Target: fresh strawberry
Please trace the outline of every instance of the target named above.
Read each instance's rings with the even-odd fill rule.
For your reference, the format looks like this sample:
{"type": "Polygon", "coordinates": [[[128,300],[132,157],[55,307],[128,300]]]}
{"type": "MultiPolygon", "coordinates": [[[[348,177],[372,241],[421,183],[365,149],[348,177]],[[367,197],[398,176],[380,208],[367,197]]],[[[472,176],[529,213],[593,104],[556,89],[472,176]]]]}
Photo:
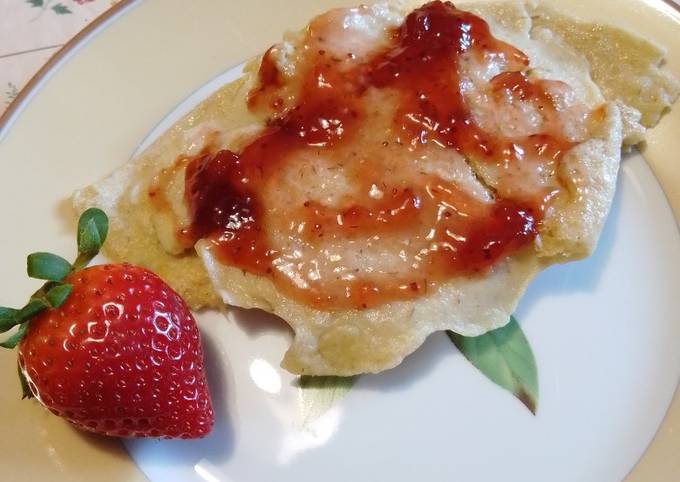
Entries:
{"type": "Polygon", "coordinates": [[[19,326],[19,332],[2,345],[8,347],[19,343],[19,369],[29,393],[54,413],[83,429],[112,436],[187,438],[203,437],[211,430],[214,418],[203,368],[203,355],[196,323],[184,300],[156,275],[145,269],[127,264],[105,265],[83,268],[103,243],[108,225],[102,211],[83,214],[96,221],[87,228],[82,217],[79,226],[79,256],[74,266],[54,255],[39,253],[29,256],[28,269],[30,275],[49,281],[22,310],[0,309],[0,326],[5,332],[12,323],[19,326]]]}

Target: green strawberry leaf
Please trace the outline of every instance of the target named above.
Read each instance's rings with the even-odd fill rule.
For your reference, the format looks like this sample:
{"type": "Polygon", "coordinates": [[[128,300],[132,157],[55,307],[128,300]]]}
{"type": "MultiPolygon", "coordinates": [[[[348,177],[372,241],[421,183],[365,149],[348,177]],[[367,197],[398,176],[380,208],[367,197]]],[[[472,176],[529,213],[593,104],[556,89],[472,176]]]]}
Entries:
{"type": "Polygon", "coordinates": [[[10,318],[14,318],[16,314],[20,310],[12,309],[14,308],[2,307],[0,305],[0,322],[4,321],[6,319],[10,318]]]}
{"type": "Polygon", "coordinates": [[[50,8],[58,15],[71,14],[72,12],[68,7],[60,3],[59,3],[55,5],[50,8]]]}
{"type": "Polygon", "coordinates": [[[535,415],[539,395],[537,369],[534,356],[528,341],[514,317],[511,317],[510,322],[503,327],[477,337],[466,337],[447,330],[447,335],[466,358],[487,377],[496,384],[512,393],[535,415]]]}
{"type": "Polygon", "coordinates": [[[45,309],[49,308],[48,302],[41,298],[31,298],[27,304],[21,309],[17,315],[18,321],[23,323],[30,320],[33,317],[45,309]]]}
{"type": "Polygon", "coordinates": [[[61,306],[70,294],[72,290],[72,285],[68,284],[59,284],[46,291],[45,298],[52,308],[57,308],[61,306]]]}
{"type": "Polygon", "coordinates": [[[26,333],[29,323],[25,322],[20,325],[16,333],[11,336],[4,341],[0,343],[0,347],[11,349],[15,348],[18,343],[19,343],[26,333]]]}
{"type": "Polygon", "coordinates": [[[61,281],[71,270],[71,264],[63,258],[54,254],[41,252],[30,254],[27,258],[27,272],[29,277],[43,280],[56,281],[61,281]]]}
{"type": "Polygon", "coordinates": [[[82,223],[82,231],[80,228],[77,234],[82,235],[78,241],[78,247],[80,252],[85,253],[97,253],[100,249],[103,243],[98,229],[94,219],[88,219],[82,223]]]}
{"type": "Polygon", "coordinates": [[[108,218],[104,212],[96,208],[91,208],[82,213],[78,223],[77,240],[79,256],[75,263],[76,269],[84,267],[100,250],[107,236],[109,223],[108,218]]]}
{"type": "Polygon", "coordinates": [[[43,5],[43,0],[26,0],[26,2],[30,4],[33,7],[42,7],[43,5]]]}
{"type": "Polygon", "coordinates": [[[0,307],[0,333],[4,333],[19,323],[17,316],[20,311],[12,308],[0,307]]]}
{"type": "Polygon", "coordinates": [[[14,315],[16,319],[16,324],[20,323],[19,328],[16,333],[5,340],[4,342],[0,343],[0,347],[12,349],[16,346],[26,333],[31,319],[33,317],[45,309],[49,308],[49,304],[44,298],[32,297],[26,305],[14,315]]]}

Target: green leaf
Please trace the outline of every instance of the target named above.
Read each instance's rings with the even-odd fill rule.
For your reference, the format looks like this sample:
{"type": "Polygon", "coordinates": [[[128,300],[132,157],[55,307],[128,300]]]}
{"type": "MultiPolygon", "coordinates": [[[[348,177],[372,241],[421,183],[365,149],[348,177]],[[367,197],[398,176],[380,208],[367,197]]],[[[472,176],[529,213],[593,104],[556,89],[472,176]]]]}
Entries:
{"type": "Polygon", "coordinates": [[[55,5],[50,8],[57,14],[60,15],[67,14],[71,14],[72,12],[68,7],[60,3],[59,3],[55,5]]]}
{"type": "Polygon", "coordinates": [[[0,307],[0,333],[4,333],[19,323],[17,316],[20,311],[12,308],[0,307]]]}
{"type": "Polygon", "coordinates": [[[27,272],[30,277],[44,280],[55,281],[61,281],[71,270],[71,264],[63,258],[59,256],[49,253],[40,252],[30,254],[27,258],[27,272]]]}
{"type": "Polygon", "coordinates": [[[4,321],[4,320],[9,318],[13,318],[19,310],[14,309],[12,308],[4,307],[0,306],[0,322],[4,321]]]}
{"type": "Polygon", "coordinates": [[[301,376],[299,380],[300,393],[302,404],[303,425],[307,425],[317,419],[326,412],[349,392],[358,377],[316,376],[301,376]]]}
{"type": "Polygon", "coordinates": [[[80,254],[88,255],[92,257],[98,253],[106,239],[108,232],[108,219],[106,215],[102,210],[95,208],[91,208],[83,212],[79,220],[77,235],[78,250],[80,254]]]}
{"type": "Polygon", "coordinates": [[[11,349],[15,348],[16,346],[21,340],[24,336],[28,328],[29,322],[25,322],[20,325],[16,333],[11,336],[4,341],[0,343],[0,347],[11,349]]]}
{"type": "Polygon", "coordinates": [[[29,302],[21,309],[17,315],[18,321],[23,323],[30,320],[31,318],[45,309],[49,308],[47,301],[39,298],[31,298],[29,302]]]}
{"type": "Polygon", "coordinates": [[[477,337],[465,337],[447,330],[448,336],[467,359],[486,376],[493,382],[512,393],[535,415],[538,399],[538,381],[537,368],[532,350],[525,336],[515,318],[511,317],[510,322],[505,326],[477,337]]]}
{"type": "Polygon", "coordinates": [[[33,7],[42,7],[43,5],[43,0],[25,0],[33,7]]]}
{"type": "Polygon", "coordinates": [[[72,290],[72,285],[68,284],[59,284],[50,289],[45,295],[46,299],[52,308],[57,308],[61,306],[70,294],[72,290]]]}
{"type": "Polygon", "coordinates": [[[21,323],[17,332],[2,343],[0,343],[0,347],[9,348],[14,348],[24,336],[29,325],[31,318],[40,312],[49,307],[48,303],[44,299],[38,298],[31,298],[29,302],[15,315],[17,321],[21,323]]]}

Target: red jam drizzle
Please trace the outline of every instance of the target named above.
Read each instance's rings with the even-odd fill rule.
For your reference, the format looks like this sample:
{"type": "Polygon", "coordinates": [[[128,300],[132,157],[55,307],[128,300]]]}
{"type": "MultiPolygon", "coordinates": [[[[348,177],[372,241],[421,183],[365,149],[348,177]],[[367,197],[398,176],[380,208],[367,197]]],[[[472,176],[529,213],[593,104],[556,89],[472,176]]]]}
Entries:
{"type": "MultiPolygon", "coordinates": [[[[272,116],[265,130],[237,153],[226,150],[198,155],[187,167],[185,196],[192,220],[189,232],[193,239],[209,238],[218,261],[257,275],[268,276],[280,290],[302,303],[321,309],[367,308],[389,301],[423,295],[429,283],[449,280],[457,276],[483,274],[501,260],[532,244],[543,213],[544,195],[529,199],[495,196],[492,202],[483,202],[433,174],[410,186],[387,186],[380,198],[364,196],[331,207],[313,199],[288,209],[298,237],[310,247],[331,239],[427,239],[428,249],[413,256],[414,272],[395,276],[362,271],[349,278],[334,277],[310,281],[302,287],[276,269],[275,260],[282,254],[263,225],[269,207],[260,194],[277,174],[299,162],[311,162],[302,153],[349,156],[367,113],[366,93],[371,89],[389,89],[399,93],[390,138],[382,143],[392,149],[452,149],[475,162],[496,165],[517,163],[520,154],[537,162],[557,162],[572,144],[559,131],[558,121],[550,132],[510,139],[486,132],[477,125],[460,89],[459,61],[464,55],[484,62],[484,55],[504,56],[508,70],[490,80],[494,95],[510,95],[535,102],[548,119],[559,115],[541,81],[532,81],[521,71],[529,66],[525,54],[493,37],[483,19],[439,1],[426,4],[408,15],[401,27],[394,30],[389,46],[344,71],[322,49],[301,68],[302,82],[295,105],[282,113],[277,112],[277,92],[284,81],[268,51],[259,70],[260,86],[252,91],[248,103],[252,110],[269,110],[272,116]]],[[[385,159],[372,167],[347,161],[345,169],[348,178],[366,192],[380,179],[385,159]]]]}

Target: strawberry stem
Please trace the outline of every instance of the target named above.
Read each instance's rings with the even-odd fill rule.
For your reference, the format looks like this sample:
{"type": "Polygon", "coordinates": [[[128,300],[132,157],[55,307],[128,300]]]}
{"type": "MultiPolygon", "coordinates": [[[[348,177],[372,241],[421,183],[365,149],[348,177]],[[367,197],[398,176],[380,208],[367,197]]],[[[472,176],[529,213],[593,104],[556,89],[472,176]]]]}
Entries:
{"type": "Polygon", "coordinates": [[[93,254],[87,253],[80,253],[76,259],[73,264],[72,270],[73,272],[78,271],[88,266],[89,262],[95,257],[97,253],[93,254]]]}

